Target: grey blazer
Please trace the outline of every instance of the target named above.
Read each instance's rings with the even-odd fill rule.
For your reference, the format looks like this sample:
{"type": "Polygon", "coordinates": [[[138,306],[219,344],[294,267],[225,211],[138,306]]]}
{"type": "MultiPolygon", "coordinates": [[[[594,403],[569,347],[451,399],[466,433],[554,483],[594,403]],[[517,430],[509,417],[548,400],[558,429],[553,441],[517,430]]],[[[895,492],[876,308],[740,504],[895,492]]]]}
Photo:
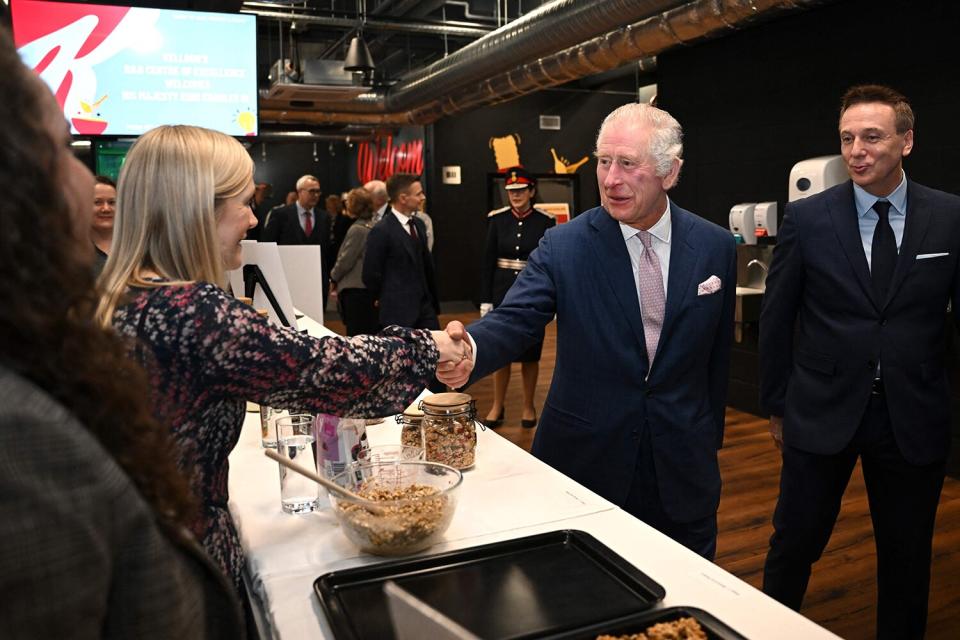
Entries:
{"type": "Polygon", "coordinates": [[[331,272],[331,280],[337,283],[338,290],[365,288],[362,279],[362,272],[367,238],[373,225],[371,220],[358,220],[349,227],[343,243],[340,248],[335,264],[331,272]]]}
{"type": "Polygon", "coordinates": [[[0,604],[0,636],[6,639],[33,638],[177,638],[242,638],[245,633],[232,589],[188,534],[161,524],[125,474],[93,436],[71,414],[39,388],[0,365],[0,604]]]}

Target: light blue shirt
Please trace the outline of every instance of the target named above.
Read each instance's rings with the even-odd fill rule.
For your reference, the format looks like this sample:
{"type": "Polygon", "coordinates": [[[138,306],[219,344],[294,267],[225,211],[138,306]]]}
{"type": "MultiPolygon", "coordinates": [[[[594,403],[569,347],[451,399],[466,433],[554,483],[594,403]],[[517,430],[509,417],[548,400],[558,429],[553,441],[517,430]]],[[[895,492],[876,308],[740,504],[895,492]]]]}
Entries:
{"type": "MultiPolygon", "coordinates": [[[[664,293],[666,298],[671,249],[671,215],[670,202],[668,198],[666,209],[659,220],[648,230],[652,237],[651,247],[658,259],[663,281],[664,293]]],[[[640,259],[643,255],[644,249],[643,245],[639,238],[632,240],[639,232],[639,230],[619,222],[620,229],[630,257],[634,280],[637,290],[638,302],[640,298],[638,280],[640,259]]]]}
{"type": "Polygon", "coordinates": [[[901,245],[905,226],[905,220],[907,208],[907,190],[905,172],[899,184],[886,198],[880,198],[869,193],[856,184],[853,185],[855,201],[859,222],[859,230],[868,265],[872,267],[872,243],[874,233],[879,217],[872,207],[879,200],[887,200],[891,206],[888,213],[888,218],[894,234],[898,251],[901,245]]]}

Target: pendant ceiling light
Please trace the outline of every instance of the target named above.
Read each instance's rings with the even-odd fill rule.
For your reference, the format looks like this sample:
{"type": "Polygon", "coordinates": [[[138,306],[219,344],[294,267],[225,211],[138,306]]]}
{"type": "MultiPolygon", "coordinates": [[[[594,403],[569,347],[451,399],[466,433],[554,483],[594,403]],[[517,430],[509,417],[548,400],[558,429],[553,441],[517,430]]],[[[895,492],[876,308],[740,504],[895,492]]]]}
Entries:
{"type": "Polygon", "coordinates": [[[366,21],[365,0],[359,0],[358,5],[358,17],[360,22],[357,33],[351,40],[344,63],[344,71],[364,73],[366,75],[370,74],[374,71],[375,67],[373,60],[368,47],[363,38],[363,27],[366,21]]]}
{"type": "Polygon", "coordinates": [[[373,71],[375,67],[371,54],[367,45],[363,39],[362,34],[357,34],[352,39],[344,63],[344,71],[368,73],[373,71]]]}

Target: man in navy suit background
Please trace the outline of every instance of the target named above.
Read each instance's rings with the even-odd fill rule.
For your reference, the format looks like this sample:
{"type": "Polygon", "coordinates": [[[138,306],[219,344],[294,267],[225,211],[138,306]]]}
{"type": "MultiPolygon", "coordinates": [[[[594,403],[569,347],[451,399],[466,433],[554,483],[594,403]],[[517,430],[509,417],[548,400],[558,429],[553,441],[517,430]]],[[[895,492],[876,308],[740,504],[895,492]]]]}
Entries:
{"type": "Polygon", "coordinates": [[[952,302],[956,321],[960,292],[960,198],[919,185],[906,177],[901,162],[914,149],[913,112],[905,97],[886,86],[864,85],[849,89],[841,103],[839,130],[841,152],[852,180],[813,196],[788,204],[766,284],[760,324],[761,404],[770,415],[770,430],[782,454],[780,494],[773,521],[774,530],[764,572],[764,592],[799,610],[814,562],[819,559],[833,529],[847,483],[858,458],[862,463],[878,555],[878,638],[923,638],[926,622],[933,529],[950,440],[949,389],[945,370],[947,303],[952,302]]]}
{"type": "Polygon", "coordinates": [[[368,235],[362,273],[363,282],[377,302],[381,327],[396,325],[414,328],[439,329],[439,308],[432,257],[427,247],[427,234],[425,224],[414,215],[425,198],[418,176],[398,172],[386,181],[389,203],[380,222],[375,225],[368,235]]]}
{"type": "Polygon", "coordinates": [[[312,244],[321,246],[322,280],[317,286],[322,286],[322,296],[324,308],[326,307],[329,285],[329,271],[336,256],[330,256],[330,220],[325,210],[317,207],[322,192],[319,181],[313,175],[303,175],[296,183],[297,201],[290,205],[272,210],[269,215],[269,220],[260,235],[260,242],[275,242],[280,245],[297,245],[312,244]]]}
{"type": "MultiPolygon", "coordinates": [[[[603,206],[584,212],[569,222],[548,231],[500,306],[467,328],[475,348],[473,381],[504,366],[526,349],[557,314],[557,363],[532,450],[537,457],[710,560],[715,553],[720,482],[717,451],[722,444],[730,346],[732,342],[736,276],[735,244],[730,232],[685,210],[668,199],[666,192],[677,183],[682,162],[681,126],[669,113],[641,103],[620,106],[603,121],[597,140],[598,181],[603,206]]],[[[447,329],[459,334],[459,325],[447,329]]]]}

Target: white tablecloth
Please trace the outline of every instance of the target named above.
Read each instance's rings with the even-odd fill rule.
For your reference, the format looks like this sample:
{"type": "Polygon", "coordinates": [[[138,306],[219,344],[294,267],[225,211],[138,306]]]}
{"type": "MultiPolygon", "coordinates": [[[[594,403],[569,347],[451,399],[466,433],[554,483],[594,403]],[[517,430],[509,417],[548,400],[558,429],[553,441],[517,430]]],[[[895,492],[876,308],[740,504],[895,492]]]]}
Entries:
{"type": "MultiPolygon", "coordinates": [[[[690,551],[546,465],[492,431],[480,431],[475,467],[465,473],[456,514],[443,543],[423,552],[430,554],[562,529],[585,530],[662,585],[667,595],[659,606],[683,605],[703,608],[749,638],[807,639],[837,637],[773,600],[727,572],[690,551]]],[[[377,557],[360,553],[341,532],[325,500],[322,511],[305,515],[289,515],[281,512],[277,464],[264,456],[260,444],[259,415],[250,413],[238,445],[230,457],[230,506],[248,562],[248,579],[261,604],[270,635],[285,640],[334,637],[311,587],[316,578],[329,572],[384,561],[377,557]]],[[[399,441],[399,427],[392,420],[369,428],[370,443],[399,441]]],[[[300,322],[313,334],[328,332],[306,318],[300,322]]]]}

